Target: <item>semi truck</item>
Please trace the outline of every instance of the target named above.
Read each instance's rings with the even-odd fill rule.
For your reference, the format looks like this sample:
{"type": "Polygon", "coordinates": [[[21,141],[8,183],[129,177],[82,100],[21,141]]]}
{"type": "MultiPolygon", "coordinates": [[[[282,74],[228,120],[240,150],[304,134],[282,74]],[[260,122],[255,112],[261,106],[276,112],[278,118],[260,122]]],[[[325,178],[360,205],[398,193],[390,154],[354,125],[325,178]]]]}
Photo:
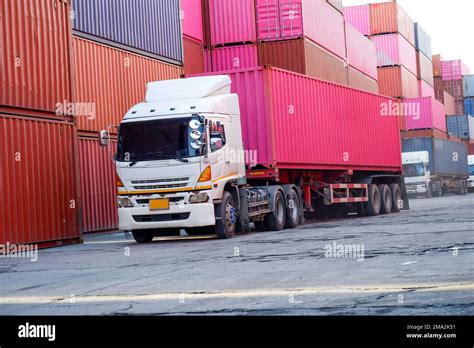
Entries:
{"type": "MultiPolygon", "coordinates": [[[[138,243],[149,243],[154,237],[179,235],[182,229],[190,236],[214,234],[223,239],[231,238],[236,234],[248,232],[252,223],[257,231],[276,231],[295,228],[309,218],[355,214],[362,216],[396,213],[409,208],[402,171],[398,118],[380,116],[380,106],[384,103],[392,103],[392,99],[270,67],[263,67],[173,80],[148,83],[145,101],[131,108],[119,126],[115,158],[117,177],[119,229],[131,232],[138,243]]],[[[110,130],[101,132],[101,143],[107,146],[110,130]]]]}
{"type": "Polygon", "coordinates": [[[468,177],[467,150],[466,144],[457,139],[451,138],[442,138],[432,135],[403,139],[403,163],[407,193],[411,196],[424,196],[428,198],[441,196],[448,193],[463,195],[468,192],[468,185],[467,181],[468,177]]]}
{"type": "Polygon", "coordinates": [[[468,166],[469,174],[468,185],[468,189],[470,192],[474,192],[474,155],[469,155],[468,158],[468,166]]]}

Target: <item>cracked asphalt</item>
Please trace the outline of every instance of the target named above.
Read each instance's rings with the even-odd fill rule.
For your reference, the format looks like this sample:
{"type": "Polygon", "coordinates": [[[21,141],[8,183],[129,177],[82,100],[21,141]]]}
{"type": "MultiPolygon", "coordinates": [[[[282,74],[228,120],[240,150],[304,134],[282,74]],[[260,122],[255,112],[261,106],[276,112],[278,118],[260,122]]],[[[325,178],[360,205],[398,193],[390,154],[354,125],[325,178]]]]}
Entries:
{"type": "Polygon", "coordinates": [[[228,241],[207,237],[202,238],[156,239],[152,244],[138,245],[121,233],[87,237],[85,244],[39,251],[37,263],[26,259],[0,258],[0,315],[204,315],[208,314],[227,315],[474,315],[474,194],[465,196],[447,196],[439,198],[411,200],[411,211],[386,216],[316,221],[294,230],[268,233],[251,233],[228,241]],[[336,258],[326,254],[327,246],[363,247],[363,258],[348,251],[336,258]]]}

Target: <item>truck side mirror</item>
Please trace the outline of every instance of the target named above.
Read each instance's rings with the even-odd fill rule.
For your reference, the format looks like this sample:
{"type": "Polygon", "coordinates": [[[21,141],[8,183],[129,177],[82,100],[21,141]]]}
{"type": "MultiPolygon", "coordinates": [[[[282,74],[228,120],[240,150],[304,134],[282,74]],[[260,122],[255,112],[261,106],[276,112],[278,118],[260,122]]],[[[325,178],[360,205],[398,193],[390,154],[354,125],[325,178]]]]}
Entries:
{"type": "Polygon", "coordinates": [[[109,140],[109,133],[105,130],[101,130],[99,133],[99,142],[101,146],[108,146],[109,140]]]}

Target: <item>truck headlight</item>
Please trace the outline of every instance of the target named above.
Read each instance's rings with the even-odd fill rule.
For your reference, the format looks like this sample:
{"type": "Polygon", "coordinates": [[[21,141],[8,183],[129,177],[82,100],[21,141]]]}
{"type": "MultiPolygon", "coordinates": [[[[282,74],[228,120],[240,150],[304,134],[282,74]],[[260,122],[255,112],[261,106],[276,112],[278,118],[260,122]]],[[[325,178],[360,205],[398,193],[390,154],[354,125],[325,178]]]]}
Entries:
{"type": "Polygon", "coordinates": [[[133,203],[129,198],[119,197],[118,200],[118,204],[119,208],[127,208],[135,206],[133,204],[133,203]]]}
{"type": "Polygon", "coordinates": [[[207,193],[202,192],[200,193],[191,195],[189,199],[189,203],[193,204],[198,203],[206,203],[209,199],[209,197],[207,193]]]}

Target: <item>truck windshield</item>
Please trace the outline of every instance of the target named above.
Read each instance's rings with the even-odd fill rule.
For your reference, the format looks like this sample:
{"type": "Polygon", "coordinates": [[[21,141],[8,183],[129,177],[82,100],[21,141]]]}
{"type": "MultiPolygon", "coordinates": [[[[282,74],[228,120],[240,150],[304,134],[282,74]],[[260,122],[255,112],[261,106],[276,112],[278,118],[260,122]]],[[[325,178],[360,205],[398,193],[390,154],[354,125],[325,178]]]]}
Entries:
{"type": "MultiPolygon", "coordinates": [[[[192,120],[200,120],[198,115],[191,117],[184,117],[180,118],[126,123],[121,124],[118,138],[117,161],[122,162],[131,162],[178,159],[200,156],[204,154],[204,146],[200,148],[196,149],[191,146],[192,140],[190,136],[192,130],[189,125],[192,120]]],[[[203,132],[204,127],[201,125],[198,131],[203,132]]]]}
{"type": "Polygon", "coordinates": [[[474,165],[469,165],[469,176],[474,176],[474,165]]]}
{"type": "Polygon", "coordinates": [[[413,164],[407,164],[403,165],[405,177],[414,177],[423,176],[425,175],[425,171],[424,164],[420,163],[417,163],[413,164]]]}

